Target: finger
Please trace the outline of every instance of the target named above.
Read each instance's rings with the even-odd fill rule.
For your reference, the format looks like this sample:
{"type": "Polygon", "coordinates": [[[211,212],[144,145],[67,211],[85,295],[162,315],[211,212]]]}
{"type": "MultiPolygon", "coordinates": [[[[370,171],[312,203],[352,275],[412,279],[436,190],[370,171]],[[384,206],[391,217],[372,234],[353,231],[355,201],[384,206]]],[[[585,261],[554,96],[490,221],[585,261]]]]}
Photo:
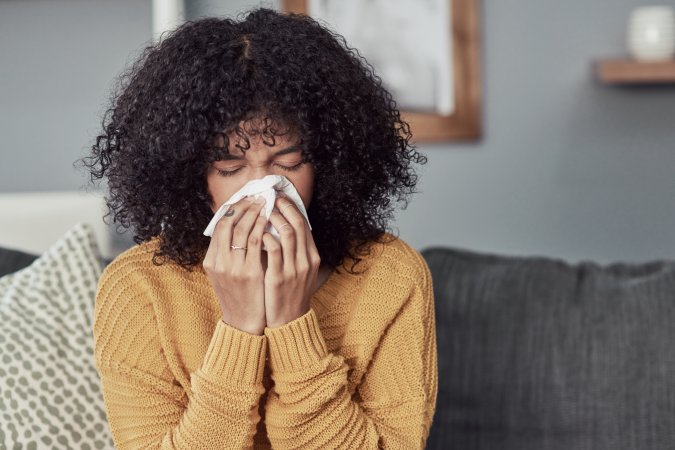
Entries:
{"type": "Polygon", "coordinates": [[[267,232],[263,233],[263,241],[267,250],[267,272],[276,276],[280,276],[283,268],[282,251],[281,245],[274,236],[267,232]]]}
{"type": "Polygon", "coordinates": [[[306,221],[304,217],[293,202],[285,198],[276,198],[276,205],[285,220],[293,227],[295,234],[295,239],[297,250],[295,254],[296,267],[307,264],[308,262],[308,255],[307,251],[305,227],[306,227],[306,221]]]}
{"type": "MultiPolygon", "coordinates": [[[[256,220],[259,215],[264,203],[253,203],[246,211],[236,224],[235,224],[232,237],[232,245],[243,247],[247,247],[249,237],[256,220]]],[[[246,259],[247,249],[231,249],[233,253],[231,255],[233,264],[236,264],[241,267],[245,264],[246,259]]]]}
{"type": "Polygon", "coordinates": [[[217,223],[212,238],[216,240],[218,246],[212,257],[214,257],[213,264],[215,268],[222,269],[221,265],[229,263],[231,256],[232,248],[231,250],[233,229],[237,222],[244,214],[252,204],[250,201],[243,199],[229,207],[227,212],[217,223]]]}
{"type": "Polygon", "coordinates": [[[206,253],[202,262],[202,266],[206,269],[212,269],[214,266],[214,261],[216,260],[219,243],[218,239],[221,234],[216,232],[217,227],[212,234],[209,243],[206,253]]]}
{"type": "Polygon", "coordinates": [[[311,231],[308,224],[306,224],[305,237],[306,235],[306,244],[308,255],[310,262],[310,264],[313,260],[315,264],[318,265],[320,264],[320,255],[311,231]]]}
{"type": "Polygon", "coordinates": [[[273,210],[270,216],[270,221],[280,235],[280,239],[284,269],[294,271],[295,269],[296,253],[296,236],[293,228],[281,214],[277,211],[273,210]]]}
{"type": "MultiPolygon", "coordinates": [[[[248,239],[245,264],[249,267],[262,268],[261,251],[263,240],[262,240],[265,227],[267,223],[267,219],[264,214],[259,214],[254,223],[253,228],[248,237],[248,239]]],[[[260,211],[261,213],[264,212],[264,204],[260,211]]]]}

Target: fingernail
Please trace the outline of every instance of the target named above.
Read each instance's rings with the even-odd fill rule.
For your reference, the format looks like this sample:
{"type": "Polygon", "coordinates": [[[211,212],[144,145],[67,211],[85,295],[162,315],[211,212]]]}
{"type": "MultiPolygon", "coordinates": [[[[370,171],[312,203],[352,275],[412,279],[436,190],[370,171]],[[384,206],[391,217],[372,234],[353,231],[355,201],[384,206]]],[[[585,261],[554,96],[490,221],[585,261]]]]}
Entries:
{"type": "Polygon", "coordinates": [[[250,196],[246,196],[248,197],[245,197],[245,200],[249,202],[253,202],[254,200],[254,198],[250,196]]]}
{"type": "Polygon", "coordinates": [[[265,208],[261,208],[259,212],[259,215],[263,216],[265,213],[265,208]]]}
{"type": "Polygon", "coordinates": [[[255,199],[255,203],[256,203],[260,204],[265,202],[265,198],[263,197],[259,197],[255,199]]]}

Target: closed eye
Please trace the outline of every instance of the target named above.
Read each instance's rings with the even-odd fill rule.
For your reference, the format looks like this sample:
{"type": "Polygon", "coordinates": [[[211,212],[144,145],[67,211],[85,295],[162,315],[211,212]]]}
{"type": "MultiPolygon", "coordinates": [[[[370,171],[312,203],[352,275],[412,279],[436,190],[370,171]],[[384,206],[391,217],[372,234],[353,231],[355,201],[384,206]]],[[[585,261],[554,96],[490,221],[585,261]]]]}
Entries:
{"type": "MultiPolygon", "coordinates": [[[[297,164],[292,166],[287,166],[276,164],[275,165],[283,170],[291,172],[299,170],[304,163],[305,162],[301,162],[297,164]]],[[[221,176],[231,176],[235,174],[241,170],[241,167],[233,170],[225,170],[217,169],[218,174],[221,176]]]]}

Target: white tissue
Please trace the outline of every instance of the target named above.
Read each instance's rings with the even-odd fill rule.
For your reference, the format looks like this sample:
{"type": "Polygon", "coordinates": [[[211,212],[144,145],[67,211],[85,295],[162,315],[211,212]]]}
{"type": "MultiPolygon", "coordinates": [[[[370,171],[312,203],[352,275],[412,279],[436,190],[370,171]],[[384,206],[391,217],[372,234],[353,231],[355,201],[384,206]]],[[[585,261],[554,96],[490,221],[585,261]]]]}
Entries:
{"type": "MultiPolygon", "coordinates": [[[[206,236],[212,236],[217,223],[224,215],[228,210],[230,206],[245,197],[252,196],[255,198],[261,196],[265,198],[266,202],[263,208],[265,216],[268,220],[275,205],[275,201],[278,191],[283,192],[288,199],[294,202],[299,211],[303,214],[311,231],[311,226],[304,205],[300,196],[292,183],[286,177],[279,175],[268,175],[261,179],[251,180],[219,207],[203,233],[206,236]]],[[[264,231],[269,233],[280,241],[280,236],[277,230],[273,227],[271,222],[268,221],[264,231]]],[[[266,250],[264,243],[262,250],[266,250]]]]}

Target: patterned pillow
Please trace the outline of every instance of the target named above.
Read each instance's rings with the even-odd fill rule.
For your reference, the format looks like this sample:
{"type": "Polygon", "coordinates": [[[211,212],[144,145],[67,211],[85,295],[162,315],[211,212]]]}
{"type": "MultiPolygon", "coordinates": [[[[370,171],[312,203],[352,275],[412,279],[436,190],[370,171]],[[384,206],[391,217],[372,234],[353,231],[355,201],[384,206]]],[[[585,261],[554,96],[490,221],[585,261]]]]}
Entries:
{"type": "Polygon", "coordinates": [[[0,278],[0,448],[64,448],[93,449],[114,448],[93,357],[93,338],[91,331],[96,286],[102,270],[101,258],[92,227],[85,223],[78,223],[28,267],[0,278]]]}

